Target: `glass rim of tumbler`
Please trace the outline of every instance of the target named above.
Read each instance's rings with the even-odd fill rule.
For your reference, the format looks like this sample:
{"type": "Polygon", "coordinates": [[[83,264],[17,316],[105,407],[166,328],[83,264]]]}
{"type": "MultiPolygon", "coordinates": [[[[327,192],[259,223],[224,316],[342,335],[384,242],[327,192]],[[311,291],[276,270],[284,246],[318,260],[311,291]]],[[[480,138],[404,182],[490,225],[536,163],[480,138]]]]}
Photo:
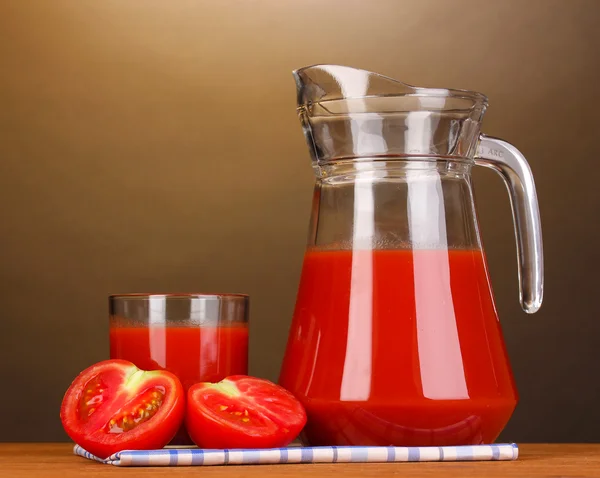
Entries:
{"type": "Polygon", "coordinates": [[[229,298],[243,298],[241,299],[249,298],[249,294],[235,293],[121,293],[117,294],[109,294],[109,300],[120,299],[141,299],[154,297],[191,299],[196,298],[202,299],[207,298],[220,298],[224,297],[229,298]]]}
{"type": "Polygon", "coordinates": [[[141,326],[150,324],[161,325],[200,326],[221,326],[239,324],[249,324],[249,295],[237,293],[122,293],[120,294],[109,294],[109,315],[111,322],[111,326],[127,325],[133,323],[141,326]]]}

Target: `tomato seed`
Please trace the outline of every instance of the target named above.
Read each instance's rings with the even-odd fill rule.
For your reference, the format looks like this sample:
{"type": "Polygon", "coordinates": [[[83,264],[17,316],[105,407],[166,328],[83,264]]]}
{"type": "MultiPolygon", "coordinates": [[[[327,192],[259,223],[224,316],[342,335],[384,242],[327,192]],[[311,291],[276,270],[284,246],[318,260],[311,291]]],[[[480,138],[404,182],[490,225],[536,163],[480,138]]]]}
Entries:
{"type": "Polygon", "coordinates": [[[144,422],[150,419],[156,413],[163,403],[164,395],[163,393],[154,391],[152,392],[148,391],[145,397],[152,396],[156,398],[150,401],[142,399],[141,402],[142,406],[137,406],[132,410],[123,412],[121,415],[110,420],[106,427],[106,431],[109,433],[121,433],[129,431],[144,422]]]}
{"type": "Polygon", "coordinates": [[[78,412],[79,410],[79,419],[85,423],[89,420],[91,416],[104,401],[103,392],[105,391],[105,387],[99,375],[95,376],[86,383],[82,397],[80,398],[78,412]]]}

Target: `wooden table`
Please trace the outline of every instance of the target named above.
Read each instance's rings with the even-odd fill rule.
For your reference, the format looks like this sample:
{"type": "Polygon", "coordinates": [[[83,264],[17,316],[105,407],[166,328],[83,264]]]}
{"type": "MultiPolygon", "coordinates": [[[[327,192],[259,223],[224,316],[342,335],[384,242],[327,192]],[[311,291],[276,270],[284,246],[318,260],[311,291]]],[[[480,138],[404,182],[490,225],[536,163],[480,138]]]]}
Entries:
{"type": "Polygon", "coordinates": [[[193,475],[205,477],[242,477],[246,478],[278,476],[311,478],[341,476],[349,478],[378,476],[424,477],[438,476],[453,477],[600,477],[600,445],[566,444],[553,444],[549,445],[531,444],[521,445],[519,460],[511,462],[402,463],[370,464],[325,464],[193,467],[161,468],[122,468],[90,461],[72,454],[72,445],[64,443],[38,444],[0,443],[0,477],[14,478],[25,477],[49,477],[66,478],[83,476],[88,477],[123,476],[132,478],[139,477],[171,477],[183,475],[193,475]]]}

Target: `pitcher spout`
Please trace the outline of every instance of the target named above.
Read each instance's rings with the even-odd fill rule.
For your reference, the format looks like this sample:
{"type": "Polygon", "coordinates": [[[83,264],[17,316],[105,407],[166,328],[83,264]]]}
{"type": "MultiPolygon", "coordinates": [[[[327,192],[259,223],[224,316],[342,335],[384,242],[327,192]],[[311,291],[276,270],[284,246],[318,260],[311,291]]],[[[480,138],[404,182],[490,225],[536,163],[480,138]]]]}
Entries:
{"type": "Polygon", "coordinates": [[[417,87],[370,71],[338,65],[315,65],[295,70],[293,74],[296,82],[298,111],[307,143],[315,166],[343,159],[410,157],[425,159],[440,156],[446,156],[472,159],[475,153],[481,120],[487,105],[487,98],[479,93],[462,90],[427,88],[417,87]]]}
{"type": "Polygon", "coordinates": [[[298,107],[318,102],[355,98],[362,98],[372,95],[403,95],[414,94],[420,89],[394,79],[365,70],[340,65],[320,64],[303,68],[293,71],[297,89],[298,107]]]}

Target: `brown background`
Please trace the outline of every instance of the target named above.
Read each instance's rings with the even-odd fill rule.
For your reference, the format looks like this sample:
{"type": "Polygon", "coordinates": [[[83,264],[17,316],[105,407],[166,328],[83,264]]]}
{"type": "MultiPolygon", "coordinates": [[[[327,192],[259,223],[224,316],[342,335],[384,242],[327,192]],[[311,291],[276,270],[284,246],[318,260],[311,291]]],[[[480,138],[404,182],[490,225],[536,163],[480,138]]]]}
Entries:
{"type": "Polygon", "coordinates": [[[84,367],[107,356],[107,293],[133,291],[237,291],[252,294],[251,373],[276,379],[295,298],[314,180],[295,110],[295,92],[290,70],[310,64],[328,62],[366,68],[422,86],[467,88],[482,91],[491,98],[483,131],[512,141],[527,155],[536,178],[544,229],[547,274],[545,305],[536,316],[527,317],[518,306],[515,250],[509,204],[501,180],[488,170],[475,172],[478,207],[500,314],[521,395],[517,412],[501,438],[522,441],[600,441],[600,324],[597,307],[599,250],[597,150],[600,72],[600,2],[596,0],[426,1],[122,1],[0,1],[0,294],[0,380],[1,440],[64,440],[58,417],[59,402],[71,379],[84,367]]]}

